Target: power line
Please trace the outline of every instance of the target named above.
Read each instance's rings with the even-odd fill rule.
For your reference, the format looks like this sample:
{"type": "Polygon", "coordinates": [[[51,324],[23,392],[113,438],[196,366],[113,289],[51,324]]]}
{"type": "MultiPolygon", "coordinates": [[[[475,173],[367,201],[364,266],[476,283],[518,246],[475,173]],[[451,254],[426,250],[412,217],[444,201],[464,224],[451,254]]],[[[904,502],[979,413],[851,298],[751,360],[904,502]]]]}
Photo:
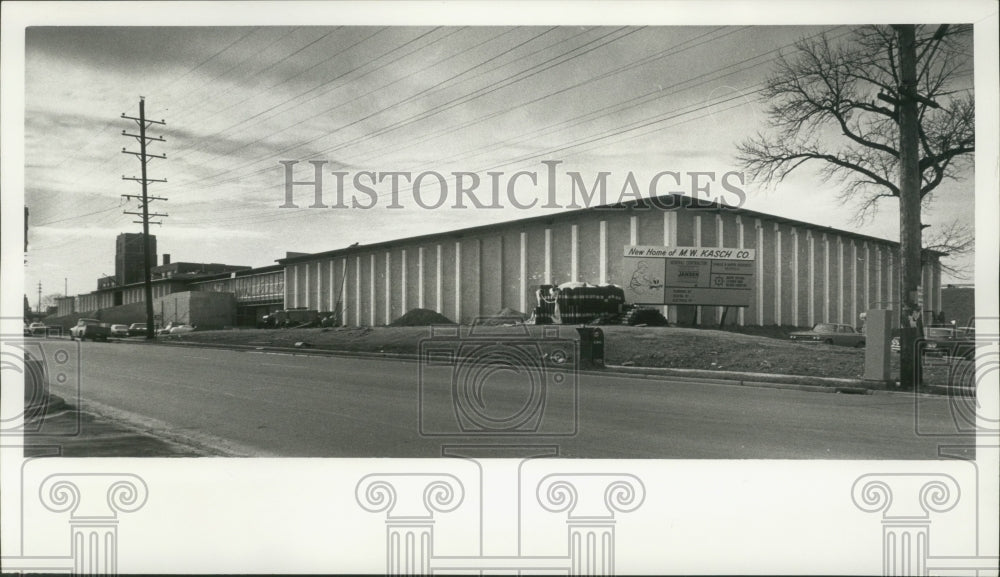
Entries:
{"type": "MultiPolygon", "coordinates": [[[[520,72],[513,77],[498,81],[397,122],[377,130],[358,140],[363,140],[375,137],[436,115],[472,100],[493,92],[530,77],[555,66],[576,58],[641,30],[637,28],[609,40],[604,39],[626,29],[622,27],[545,61],[520,72]],[[572,53],[598,42],[598,44],[576,54],[572,53]],[[565,57],[561,62],[551,63],[565,57]]],[[[287,147],[271,154],[276,155],[285,154],[309,145],[351,126],[358,124],[379,114],[383,110],[379,110],[364,117],[340,126],[329,133],[323,134],[306,142],[287,147]]],[[[257,159],[218,173],[207,178],[213,178],[256,164],[261,159],[257,159]]],[[[325,154],[354,143],[354,140],[316,152],[316,154],[325,154]]],[[[197,190],[230,182],[232,179],[212,185],[193,187],[197,190]]],[[[239,175],[236,179],[241,179],[250,175],[239,175]]],[[[259,174],[271,167],[250,174],[259,174]]]]}
{"type": "MultiPolygon", "coordinates": [[[[292,129],[319,116],[327,114],[349,104],[368,98],[373,93],[378,90],[382,90],[392,85],[406,80],[414,76],[421,75],[433,67],[442,62],[455,58],[459,54],[453,54],[424,67],[414,71],[386,85],[380,87],[368,93],[362,94],[348,101],[322,111],[314,116],[306,118],[294,124],[288,126],[274,133],[269,134],[268,138],[272,137],[292,129]]],[[[412,100],[421,94],[447,83],[450,79],[438,83],[433,87],[429,88],[422,92],[404,99],[404,101],[398,102],[387,108],[380,111],[383,112],[408,101],[412,100]]],[[[237,148],[227,151],[226,154],[232,154],[259,142],[264,139],[257,139],[257,140],[247,143],[237,148]]],[[[502,33],[496,37],[485,40],[473,46],[473,48],[480,46],[510,32],[510,31],[502,33]]],[[[549,31],[546,31],[529,40],[530,41],[541,36],[549,31]]],[[[444,39],[448,36],[437,39],[435,43],[444,39]]],[[[523,42],[517,46],[523,45],[523,42]]],[[[221,155],[215,155],[216,158],[221,155]]]]}

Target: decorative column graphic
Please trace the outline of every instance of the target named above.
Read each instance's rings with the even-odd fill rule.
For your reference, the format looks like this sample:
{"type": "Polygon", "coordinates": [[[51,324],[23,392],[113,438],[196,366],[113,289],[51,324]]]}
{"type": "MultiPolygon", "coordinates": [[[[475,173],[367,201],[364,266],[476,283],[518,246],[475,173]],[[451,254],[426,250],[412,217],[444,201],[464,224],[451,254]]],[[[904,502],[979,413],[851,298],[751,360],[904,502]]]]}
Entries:
{"type": "MultiPolygon", "coordinates": [[[[958,574],[977,574],[980,570],[995,573],[999,559],[995,556],[932,554],[933,542],[931,538],[932,513],[943,514],[953,510],[963,497],[960,484],[951,475],[943,473],[873,473],[860,476],[852,487],[852,501],[862,511],[882,514],[882,572],[883,576],[938,574],[943,571],[958,574]]],[[[976,501],[979,478],[966,498],[976,501]]],[[[972,543],[972,549],[978,550],[978,543],[972,543]]],[[[978,524],[975,531],[978,540],[978,524]]]]}
{"type": "Polygon", "coordinates": [[[865,512],[881,512],[883,528],[883,576],[926,574],[930,543],[931,511],[941,513],[951,510],[959,500],[959,485],[951,476],[943,474],[914,474],[867,474],[857,479],[852,490],[852,497],[856,506],[865,512]]]}
{"type": "MultiPolygon", "coordinates": [[[[3,556],[2,561],[4,571],[23,572],[68,572],[85,575],[115,575],[118,571],[118,533],[119,513],[134,513],[145,505],[149,490],[141,477],[129,473],[58,473],[47,476],[39,486],[38,498],[44,507],[54,513],[70,513],[69,555],[59,556],[37,556],[24,554],[23,518],[21,538],[21,556],[3,556]]],[[[22,499],[29,497],[22,493],[22,499]]]]}
{"type": "MultiPolygon", "coordinates": [[[[356,486],[356,500],[366,511],[386,514],[386,572],[393,574],[425,574],[448,571],[510,573],[548,571],[578,575],[611,575],[615,573],[615,527],[617,514],[635,511],[645,500],[645,488],[639,477],[626,473],[557,473],[544,476],[530,492],[518,493],[519,502],[515,512],[516,532],[512,549],[520,552],[524,521],[521,517],[525,496],[534,493],[539,505],[547,512],[566,514],[566,553],[551,555],[510,555],[482,554],[497,547],[484,547],[483,519],[479,520],[479,551],[476,555],[440,556],[434,554],[435,514],[455,511],[465,500],[466,493],[462,481],[449,473],[377,473],[363,477],[356,486]]],[[[482,481],[496,472],[476,460],[482,481]]],[[[480,516],[485,514],[489,493],[479,495],[480,516]]],[[[516,487],[520,487],[524,479],[519,466],[516,487]]]]}
{"type": "Polygon", "coordinates": [[[570,568],[570,575],[614,575],[615,514],[635,511],[645,499],[644,486],[638,478],[629,474],[608,475],[602,474],[554,474],[544,477],[538,486],[537,495],[540,504],[549,512],[566,512],[567,518],[570,568]]]}
{"type": "Polygon", "coordinates": [[[356,501],[368,512],[386,512],[386,572],[390,574],[430,574],[433,555],[434,514],[450,512],[459,506],[464,498],[464,487],[457,478],[449,474],[370,474],[360,480],[356,488],[356,501]]]}

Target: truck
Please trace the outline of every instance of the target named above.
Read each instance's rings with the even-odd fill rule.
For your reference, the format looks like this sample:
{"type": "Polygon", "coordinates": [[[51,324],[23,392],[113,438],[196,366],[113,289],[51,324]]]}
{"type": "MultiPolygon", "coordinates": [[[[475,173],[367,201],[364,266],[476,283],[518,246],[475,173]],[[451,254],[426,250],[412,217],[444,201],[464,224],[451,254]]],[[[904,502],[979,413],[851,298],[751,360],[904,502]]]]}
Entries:
{"type": "Polygon", "coordinates": [[[110,324],[102,322],[96,319],[80,318],[75,326],[71,327],[70,332],[70,340],[78,339],[82,341],[89,339],[107,341],[110,336],[110,324]]]}

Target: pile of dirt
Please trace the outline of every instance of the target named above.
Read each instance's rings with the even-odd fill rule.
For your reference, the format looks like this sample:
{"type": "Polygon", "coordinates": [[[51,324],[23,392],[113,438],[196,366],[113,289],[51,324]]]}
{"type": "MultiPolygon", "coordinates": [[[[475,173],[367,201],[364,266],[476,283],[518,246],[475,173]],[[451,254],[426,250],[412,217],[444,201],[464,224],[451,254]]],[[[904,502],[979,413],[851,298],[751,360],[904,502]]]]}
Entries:
{"type": "Polygon", "coordinates": [[[625,315],[624,322],[629,325],[666,326],[668,322],[663,315],[658,310],[645,308],[634,308],[625,315]]]}
{"type": "Polygon", "coordinates": [[[402,316],[394,320],[390,325],[395,327],[414,326],[425,326],[447,324],[455,324],[454,322],[443,315],[428,309],[416,308],[409,311],[402,316]]]}
{"type": "Polygon", "coordinates": [[[476,320],[476,324],[487,326],[501,326],[522,323],[529,317],[526,314],[511,308],[505,307],[493,315],[485,317],[481,317],[476,320]]]}

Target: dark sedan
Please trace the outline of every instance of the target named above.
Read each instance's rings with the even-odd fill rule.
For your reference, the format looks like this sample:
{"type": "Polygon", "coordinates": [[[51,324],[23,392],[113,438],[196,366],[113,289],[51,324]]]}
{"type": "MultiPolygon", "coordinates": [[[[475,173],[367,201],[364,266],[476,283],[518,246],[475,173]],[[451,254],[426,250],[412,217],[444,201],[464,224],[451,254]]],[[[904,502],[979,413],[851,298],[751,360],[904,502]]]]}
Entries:
{"type": "Polygon", "coordinates": [[[865,346],[865,335],[856,331],[851,325],[828,323],[818,323],[811,330],[795,332],[790,335],[790,340],[807,343],[819,343],[860,348],[865,346]]]}
{"type": "Polygon", "coordinates": [[[147,329],[147,323],[133,323],[128,327],[127,334],[129,337],[134,336],[142,336],[146,335],[147,329]]]}

